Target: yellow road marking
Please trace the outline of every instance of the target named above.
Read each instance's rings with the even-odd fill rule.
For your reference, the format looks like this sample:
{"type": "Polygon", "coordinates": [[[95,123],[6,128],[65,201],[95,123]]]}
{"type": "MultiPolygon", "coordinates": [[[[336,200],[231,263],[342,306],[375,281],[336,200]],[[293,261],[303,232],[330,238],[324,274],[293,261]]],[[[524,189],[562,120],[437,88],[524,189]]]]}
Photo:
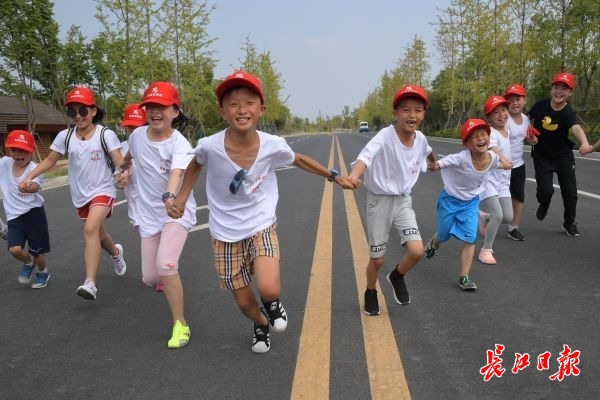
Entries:
{"type": "MultiPolygon", "coordinates": [[[[332,217],[333,185],[325,182],[317,233],[315,248],[302,329],[291,395],[291,399],[308,399],[312,400],[329,398],[330,364],[331,308],[332,266],[332,217]]],[[[334,152],[334,142],[332,137],[328,166],[332,169],[334,152]]]]}
{"type": "MultiPolygon", "coordinates": [[[[371,398],[375,400],[384,399],[407,399],[411,398],[402,363],[392,327],[381,287],[377,284],[381,315],[372,317],[364,314],[363,307],[365,284],[365,269],[369,260],[368,245],[361,220],[353,193],[345,189],[344,198],[346,211],[358,293],[359,309],[363,331],[364,342],[371,393],[371,398]]],[[[341,175],[347,175],[347,171],[339,142],[336,138],[341,175]]]]}

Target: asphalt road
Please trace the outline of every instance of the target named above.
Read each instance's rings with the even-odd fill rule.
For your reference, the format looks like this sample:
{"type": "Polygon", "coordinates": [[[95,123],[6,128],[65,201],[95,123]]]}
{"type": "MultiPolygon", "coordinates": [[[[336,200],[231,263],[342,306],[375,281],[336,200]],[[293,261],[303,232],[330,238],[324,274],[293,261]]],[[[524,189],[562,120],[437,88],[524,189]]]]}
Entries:
{"type": "MultiPolygon", "coordinates": [[[[301,398],[359,399],[400,398],[427,399],[591,399],[600,397],[597,330],[600,300],[599,273],[600,199],[599,158],[577,158],[579,238],[566,237],[561,230],[562,202],[558,190],[545,221],[536,221],[535,183],[530,179],[526,185],[526,205],[520,228],[526,236],[524,243],[506,239],[506,226],[501,227],[494,248],[498,266],[486,266],[474,260],[472,275],[479,289],[469,294],[457,288],[460,243],[450,240],[431,260],[423,259],[406,277],[412,303],[406,306],[395,305],[389,285],[381,278],[381,317],[364,317],[359,301],[364,287],[364,213],[366,194],[364,188],[350,193],[293,167],[278,171],[279,190],[278,229],[282,250],[282,298],[290,319],[287,332],[271,335],[272,347],[265,355],[251,353],[252,324],[238,312],[229,292],[219,289],[213,266],[202,178],[196,188],[198,226],[189,236],[181,258],[180,271],[185,289],[186,317],[193,331],[189,346],[174,351],[166,348],[172,322],[165,298],[140,283],[139,239],[127,221],[126,203],[119,204],[106,225],[117,242],[123,243],[129,272],[122,278],[114,276],[108,255],[103,255],[97,301],[85,301],[74,293],[84,278],[82,233],[66,185],[44,190],[53,251],[47,256],[51,277],[48,287],[36,291],[15,281],[20,267],[4,249],[0,256],[0,399],[278,399],[301,398]],[[487,354],[498,344],[503,345],[502,376],[485,381],[479,370],[487,364],[487,354]],[[549,379],[560,370],[559,357],[565,346],[580,351],[577,361],[561,381],[549,379]],[[513,374],[516,353],[528,353],[532,364],[513,374]],[[550,352],[547,369],[537,369],[537,356],[550,352]]],[[[292,149],[340,168],[340,154],[347,169],[370,136],[351,134],[288,137],[292,149]]],[[[426,241],[436,230],[436,202],[441,186],[440,173],[421,174],[412,196],[422,236],[426,241]]],[[[393,234],[383,270],[386,274],[403,254],[397,236],[393,234]]],[[[461,145],[453,140],[430,139],[436,154],[457,152],[461,145]]],[[[533,168],[527,152],[527,176],[533,179],[533,168]]]]}

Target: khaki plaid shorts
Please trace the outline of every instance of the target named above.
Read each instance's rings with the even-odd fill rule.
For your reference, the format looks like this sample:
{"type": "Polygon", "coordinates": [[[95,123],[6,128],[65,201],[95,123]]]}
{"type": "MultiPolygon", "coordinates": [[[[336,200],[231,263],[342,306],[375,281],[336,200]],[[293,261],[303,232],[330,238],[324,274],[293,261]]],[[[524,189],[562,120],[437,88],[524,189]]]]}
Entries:
{"type": "Polygon", "coordinates": [[[220,281],[220,287],[232,290],[239,289],[250,284],[252,280],[254,259],[260,256],[273,257],[279,260],[280,258],[279,243],[276,228],[276,224],[274,224],[266,229],[257,233],[250,237],[233,243],[221,241],[213,238],[212,240],[215,262],[215,268],[220,281]]]}

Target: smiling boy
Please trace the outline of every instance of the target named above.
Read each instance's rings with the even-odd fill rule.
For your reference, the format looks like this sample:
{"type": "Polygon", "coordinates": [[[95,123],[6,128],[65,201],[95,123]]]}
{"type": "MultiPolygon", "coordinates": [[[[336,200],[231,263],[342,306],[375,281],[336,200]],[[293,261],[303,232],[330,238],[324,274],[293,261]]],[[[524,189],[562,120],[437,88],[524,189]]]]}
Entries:
{"type": "Polygon", "coordinates": [[[364,311],[368,316],[380,315],[376,286],[380,269],[384,262],[390,233],[392,226],[398,230],[402,245],[406,250],[400,261],[386,277],[392,287],[395,300],[398,304],[410,304],[410,297],[403,276],[417,264],[424,254],[423,244],[412,205],[411,190],[417,181],[419,174],[427,168],[426,162],[431,163],[435,162],[435,157],[424,134],[418,129],[424,118],[429,103],[427,95],[423,88],[413,85],[406,85],[395,92],[392,105],[395,123],[384,128],[373,137],[358,155],[348,179],[356,188],[360,183],[360,177],[364,174],[364,184],[368,191],[366,215],[370,258],[366,270],[366,288],[364,296],[364,311]]]}
{"type": "Polygon", "coordinates": [[[575,159],[573,153],[574,143],[568,138],[570,129],[580,144],[579,151],[583,155],[591,151],[585,132],[578,123],[576,113],[568,102],[569,98],[573,95],[575,86],[575,78],[571,73],[564,71],[553,75],[550,98],[538,101],[531,109],[528,114],[533,125],[539,132],[538,142],[532,149],[537,188],[536,195],[539,205],[536,214],[537,219],[541,221],[546,217],[554,191],[553,184],[553,173],[557,174],[559,184],[563,201],[564,209],[562,228],[568,236],[579,236],[579,231],[576,223],[577,187],[575,169],[575,159]]]}
{"type": "Polygon", "coordinates": [[[270,329],[276,332],[284,332],[288,323],[288,317],[280,298],[280,256],[277,232],[276,208],[278,200],[278,188],[275,170],[290,164],[328,179],[347,189],[353,189],[346,177],[340,176],[336,170],[329,170],[312,158],[292,151],[285,139],[257,130],[258,121],[266,111],[263,94],[259,79],[244,71],[235,71],[217,86],[216,93],[221,117],[228,122],[228,128],[211,136],[200,139],[194,151],[195,156],[186,169],[183,182],[169,213],[173,218],[178,218],[188,196],[203,167],[207,167],[206,188],[209,210],[209,226],[212,238],[216,270],[222,287],[230,290],[241,312],[254,323],[252,351],[265,354],[270,348],[270,329]],[[254,277],[255,288],[261,298],[262,311],[251,286],[254,277]]]}

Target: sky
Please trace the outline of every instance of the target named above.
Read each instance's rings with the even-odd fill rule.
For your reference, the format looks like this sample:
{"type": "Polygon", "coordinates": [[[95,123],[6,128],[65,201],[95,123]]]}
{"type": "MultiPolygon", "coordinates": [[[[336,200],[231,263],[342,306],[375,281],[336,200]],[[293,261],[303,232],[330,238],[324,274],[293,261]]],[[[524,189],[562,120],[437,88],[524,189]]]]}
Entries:
{"type": "MultiPolygon", "coordinates": [[[[437,17],[449,4],[450,0],[296,0],[257,0],[253,1],[231,0],[208,0],[209,5],[216,5],[216,9],[212,11],[207,29],[210,37],[216,39],[211,48],[217,61],[215,72],[216,78],[224,78],[239,66],[244,54],[241,48],[248,36],[259,52],[269,52],[276,71],[281,74],[284,87],[280,95],[294,115],[313,120],[318,116],[332,116],[341,114],[346,104],[352,111],[376,88],[383,73],[393,69],[404,52],[416,36],[425,42],[432,68],[431,79],[439,72],[439,59],[434,42],[437,17]]],[[[103,28],[94,16],[96,8],[94,0],[54,0],[54,18],[60,26],[62,41],[70,25],[78,25],[89,41],[103,28]]]]}

